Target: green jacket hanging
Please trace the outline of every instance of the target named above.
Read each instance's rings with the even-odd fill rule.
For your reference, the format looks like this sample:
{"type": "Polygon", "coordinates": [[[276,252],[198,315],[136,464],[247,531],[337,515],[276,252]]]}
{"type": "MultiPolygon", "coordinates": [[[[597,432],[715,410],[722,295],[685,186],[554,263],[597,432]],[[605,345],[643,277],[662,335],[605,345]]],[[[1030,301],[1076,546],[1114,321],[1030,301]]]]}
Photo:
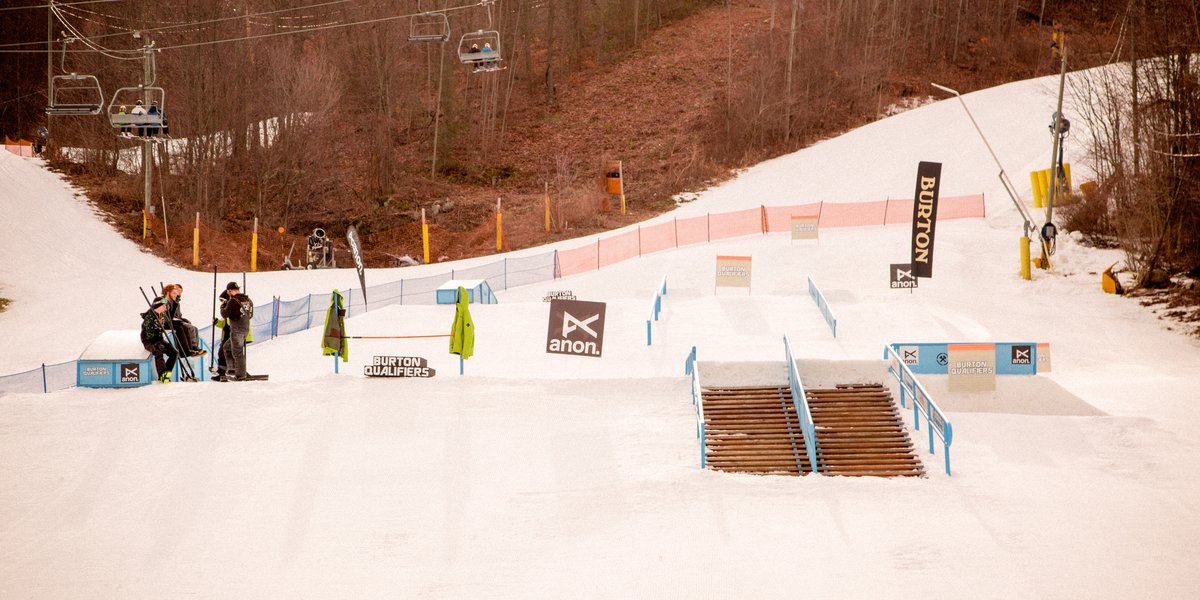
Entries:
{"type": "Polygon", "coordinates": [[[344,320],[346,311],[343,305],[343,297],[336,288],[332,293],[329,307],[326,317],[322,340],[323,355],[327,356],[334,355],[340,356],[344,362],[348,362],[348,343],[345,335],[344,320]]]}
{"type": "Polygon", "coordinates": [[[473,322],[468,308],[469,298],[465,289],[460,286],[457,291],[457,302],[450,342],[450,353],[460,355],[464,360],[473,355],[474,339],[474,333],[473,322]]]}

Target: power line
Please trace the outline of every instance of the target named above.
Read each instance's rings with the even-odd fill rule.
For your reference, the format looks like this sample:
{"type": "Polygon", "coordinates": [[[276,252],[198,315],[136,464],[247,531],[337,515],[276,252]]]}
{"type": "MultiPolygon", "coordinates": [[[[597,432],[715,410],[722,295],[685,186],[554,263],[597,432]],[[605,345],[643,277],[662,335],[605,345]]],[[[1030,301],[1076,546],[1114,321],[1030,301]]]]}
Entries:
{"type": "Polygon", "coordinates": [[[0,11],[7,11],[29,9],[38,9],[55,7],[59,7],[80,5],[100,3],[117,2],[122,0],[84,0],[76,2],[66,2],[50,4],[35,5],[23,6],[0,8],[0,11]]]}

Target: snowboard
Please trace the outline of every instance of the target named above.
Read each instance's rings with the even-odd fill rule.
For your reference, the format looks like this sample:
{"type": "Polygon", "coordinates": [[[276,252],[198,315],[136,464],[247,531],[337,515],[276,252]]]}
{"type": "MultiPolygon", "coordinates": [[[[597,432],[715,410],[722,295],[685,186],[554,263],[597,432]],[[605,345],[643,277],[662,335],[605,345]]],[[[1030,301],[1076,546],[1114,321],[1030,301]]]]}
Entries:
{"type": "MultiPolygon", "coordinates": [[[[269,380],[269,375],[249,375],[246,379],[238,380],[237,381],[265,381],[269,380]]],[[[212,381],[225,382],[235,381],[231,379],[218,379],[214,377],[212,381]]]]}

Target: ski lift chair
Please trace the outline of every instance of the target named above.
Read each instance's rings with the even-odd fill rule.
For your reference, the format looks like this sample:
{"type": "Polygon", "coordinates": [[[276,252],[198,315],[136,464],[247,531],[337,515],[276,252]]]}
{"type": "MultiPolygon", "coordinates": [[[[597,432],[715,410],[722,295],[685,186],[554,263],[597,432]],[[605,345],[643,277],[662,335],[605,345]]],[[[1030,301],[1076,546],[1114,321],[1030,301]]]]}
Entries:
{"type": "Polygon", "coordinates": [[[445,13],[429,12],[415,15],[410,19],[410,32],[407,41],[417,43],[443,43],[449,40],[450,34],[450,26],[445,13]]]}
{"type": "Polygon", "coordinates": [[[162,137],[166,121],[164,113],[165,107],[165,91],[159,87],[136,86],[120,88],[114,94],[108,108],[109,121],[112,127],[119,130],[126,137],[133,137],[145,139],[156,139],[162,137]],[[130,112],[144,97],[146,103],[145,107],[148,111],[150,106],[157,105],[158,111],[153,113],[137,114],[130,112]],[[122,113],[122,108],[128,109],[122,113]]]}
{"type": "Polygon", "coordinates": [[[71,73],[63,75],[58,75],[51,77],[49,85],[49,95],[50,103],[46,108],[46,113],[51,116],[76,116],[99,115],[104,109],[104,95],[96,76],[71,73]]]}
{"type": "Polygon", "coordinates": [[[460,62],[474,66],[476,72],[501,70],[505,68],[502,64],[502,58],[499,31],[490,31],[480,30],[475,32],[464,34],[460,40],[458,51],[460,62]]]}

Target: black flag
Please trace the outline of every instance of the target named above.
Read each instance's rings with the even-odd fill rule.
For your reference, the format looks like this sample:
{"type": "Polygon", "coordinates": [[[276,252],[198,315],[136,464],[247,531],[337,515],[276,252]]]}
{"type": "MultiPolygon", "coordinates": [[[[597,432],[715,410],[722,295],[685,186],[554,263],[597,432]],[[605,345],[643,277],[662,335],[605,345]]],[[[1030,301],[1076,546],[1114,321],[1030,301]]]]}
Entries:
{"type": "Polygon", "coordinates": [[[914,277],[931,277],[938,197],[940,179],[941,163],[925,162],[919,162],[914,202],[912,233],[912,244],[911,261],[914,277]]]}
{"type": "Polygon", "coordinates": [[[354,225],[350,225],[347,231],[347,238],[356,267],[362,291],[364,304],[365,309],[367,304],[367,299],[365,279],[365,271],[363,262],[361,245],[357,231],[354,225]]]}

